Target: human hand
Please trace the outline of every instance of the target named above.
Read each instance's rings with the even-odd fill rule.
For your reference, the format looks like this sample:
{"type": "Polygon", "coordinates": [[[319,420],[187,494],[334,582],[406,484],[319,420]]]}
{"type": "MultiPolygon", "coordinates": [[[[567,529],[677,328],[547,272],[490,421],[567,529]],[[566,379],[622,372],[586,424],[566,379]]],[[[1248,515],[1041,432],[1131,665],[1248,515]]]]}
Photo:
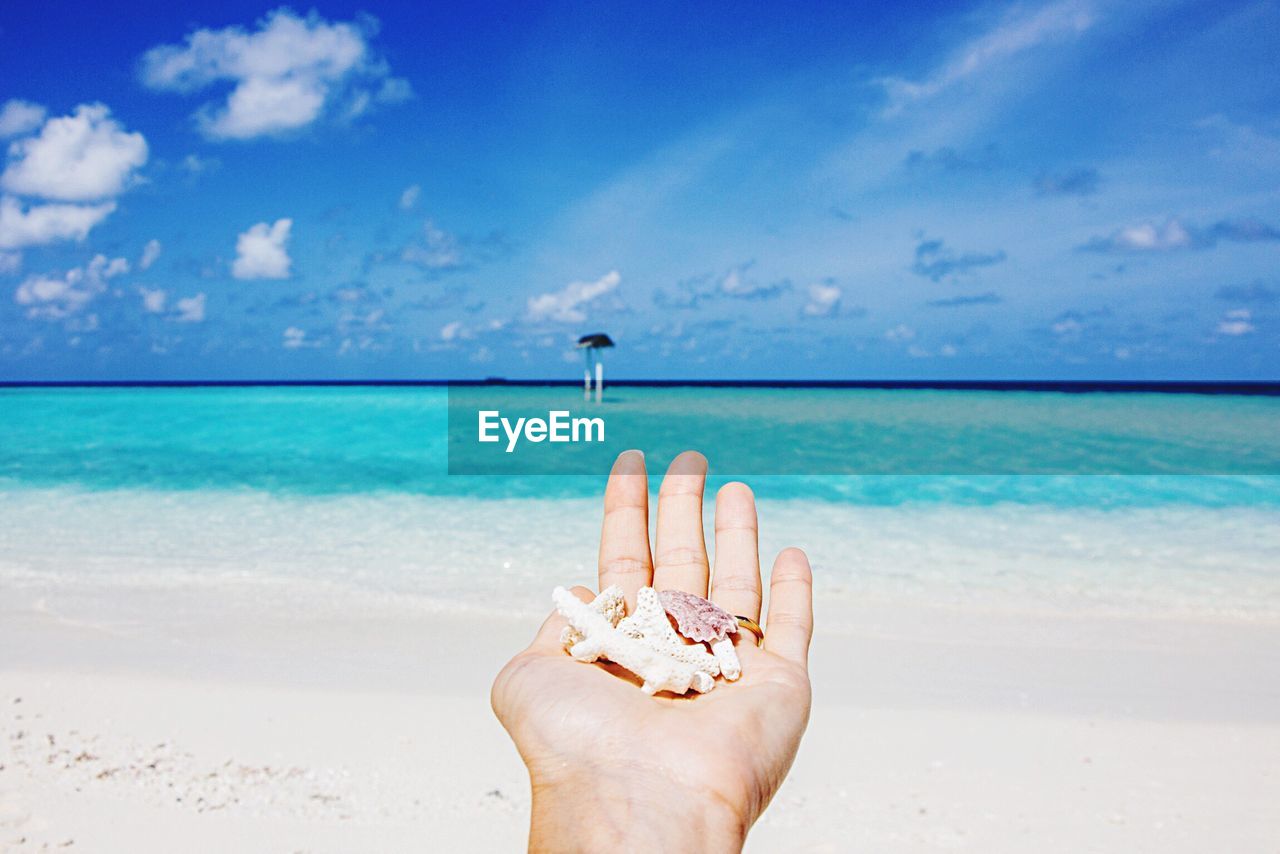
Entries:
{"type": "MultiPolygon", "coordinates": [[[[774,562],[764,644],[744,628],[734,636],[743,674],[736,682],[719,681],[707,694],[646,696],[628,672],[610,663],[582,664],[567,656],[559,640],[565,621],[553,611],[528,648],[512,658],[492,686],[492,707],[514,741],[531,775],[532,796],[531,851],[658,850],[737,851],[789,771],[808,719],[810,704],[807,653],[812,631],[811,571],[803,551],[787,548],[774,562]]],[[[703,536],[702,502],[707,466],[703,455],[687,451],[672,462],[660,488],[656,540],[651,557],[648,533],[648,487],[643,455],[633,451],[619,455],[608,480],[599,558],[599,589],[616,583],[625,591],[629,614],[640,586],[683,590],[709,598],[730,613],[760,620],[762,594],[754,497],[747,485],[731,482],[718,491],[715,516],[715,572],[711,575],[703,536]]],[[[576,586],[575,595],[590,602],[592,591],[576,586]]]]}

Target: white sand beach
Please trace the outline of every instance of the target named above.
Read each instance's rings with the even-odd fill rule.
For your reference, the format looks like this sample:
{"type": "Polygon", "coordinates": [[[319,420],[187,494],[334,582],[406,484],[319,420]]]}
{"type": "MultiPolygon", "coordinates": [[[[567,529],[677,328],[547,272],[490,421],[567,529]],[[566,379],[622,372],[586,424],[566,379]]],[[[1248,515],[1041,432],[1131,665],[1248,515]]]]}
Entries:
{"type": "MultiPolygon", "coordinates": [[[[344,616],[302,614],[284,597],[258,591],[252,610],[199,591],[65,596],[27,586],[0,591],[0,847],[7,851],[187,852],[514,851],[523,847],[529,801],[523,767],[487,706],[492,675],[535,627],[527,618],[372,609],[354,601],[344,616]]],[[[751,851],[1048,851],[1275,852],[1280,838],[1274,805],[1280,800],[1280,626],[1260,621],[1055,616],[876,604],[844,612],[850,631],[819,631],[812,649],[816,707],[794,771],[748,840],[751,851]]]]}

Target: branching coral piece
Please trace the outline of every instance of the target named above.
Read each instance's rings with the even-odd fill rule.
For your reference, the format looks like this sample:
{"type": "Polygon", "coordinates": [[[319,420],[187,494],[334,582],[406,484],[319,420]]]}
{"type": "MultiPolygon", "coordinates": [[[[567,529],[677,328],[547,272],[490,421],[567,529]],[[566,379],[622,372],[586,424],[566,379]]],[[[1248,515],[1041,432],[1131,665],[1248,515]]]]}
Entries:
{"type": "Polygon", "coordinates": [[[638,595],[637,609],[631,616],[618,620],[620,591],[610,588],[599,595],[590,603],[583,602],[562,586],[553,590],[553,600],[558,612],[571,624],[561,635],[575,661],[591,662],[603,658],[616,663],[643,679],[642,691],[650,695],[664,690],[681,695],[691,689],[703,693],[714,688],[714,676],[719,673],[719,662],[701,646],[685,644],[671,626],[653,588],[642,588],[638,595]]]}

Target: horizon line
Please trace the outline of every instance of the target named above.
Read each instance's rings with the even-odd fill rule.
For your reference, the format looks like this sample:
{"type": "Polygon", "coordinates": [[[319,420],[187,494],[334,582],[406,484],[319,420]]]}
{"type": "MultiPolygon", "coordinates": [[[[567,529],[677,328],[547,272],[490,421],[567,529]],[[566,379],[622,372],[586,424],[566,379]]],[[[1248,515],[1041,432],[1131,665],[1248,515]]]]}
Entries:
{"type": "MultiPolygon", "coordinates": [[[[1036,379],[1001,380],[809,379],[767,379],[745,380],[717,379],[617,379],[607,384],[614,387],[695,388],[811,388],[887,390],[940,390],[1082,392],[1143,392],[1280,396],[1280,380],[1058,380],[1036,379]]],[[[247,387],[483,387],[503,386],[526,387],[580,387],[581,381],[565,379],[523,379],[490,377],[483,379],[351,379],[113,380],[0,380],[0,388],[154,388],[247,387]]]]}

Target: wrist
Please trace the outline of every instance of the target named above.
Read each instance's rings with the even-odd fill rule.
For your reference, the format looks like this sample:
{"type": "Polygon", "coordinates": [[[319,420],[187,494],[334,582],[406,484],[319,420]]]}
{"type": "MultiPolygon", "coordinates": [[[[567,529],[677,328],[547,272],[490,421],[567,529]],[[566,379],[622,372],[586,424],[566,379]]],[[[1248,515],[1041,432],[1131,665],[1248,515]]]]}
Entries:
{"type": "Polygon", "coordinates": [[[553,773],[531,773],[532,794],[530,852],[564,852],[612,850],[730,852],[740,852],[751,822],[719,794],[682,785],[673,775],[643,766],[624,756],[604,767],[561,769],[553,773]]]}

